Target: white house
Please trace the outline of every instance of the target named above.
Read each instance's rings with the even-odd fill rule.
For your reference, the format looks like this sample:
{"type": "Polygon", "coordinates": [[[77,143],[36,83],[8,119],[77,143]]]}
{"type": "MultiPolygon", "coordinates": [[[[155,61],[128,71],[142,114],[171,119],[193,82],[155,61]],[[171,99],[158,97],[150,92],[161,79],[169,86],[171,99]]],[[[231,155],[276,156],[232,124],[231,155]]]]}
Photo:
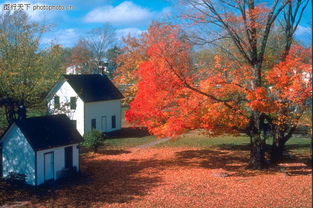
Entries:
{"type": "Polygon", "coordinates": [[[81,74],[81,69],[82,67],[78,65],[73,65],[66,68],[66,74],[81,74]]]}
{"type": "Polygon", "coordinates": [[[48,104],[49,114],[61,114],[65,113],[73,122],[80,134],[82,135],[92,129],[96,129],[102,132],[109,132],[121,129],[121,100],[123,96],[110,80],[105,75],[97,74],[86,74],[82,75],[63,75],[60,79],[50,91],[46,98],[48,104]]]}
{"type": "Polygon", "coordinates": [[[7,177],[11,173],[15,173],[24,175],[26,179],[26,183],[32,185],[39,185],[48,181],[55,180],[74,172],[78,172],[80,168],[79,151],[79,144],[82,140],[82,138],[78,131],[75,129],[72,123],[66,115],[55,115],[49,116],[27,118],[21,121],[17,121],[11,124],[0,140],[0,144],[2,148],[2,170],[1,170],[3,177],[7,177]]]}
{"type": "Polygon", "coordinates": [[[106,62],[101,61],[97,63],[97,61],[95,60],[93,60],[93,63],[85,63],[77,65],[72,65],[66,68],[66,74],[84,74],[89,73],[93,74],[104,73],[108,73],[108,63],[106,62]],[[98,63],[98,67],[94,67],[97,65],[98,63]]]}

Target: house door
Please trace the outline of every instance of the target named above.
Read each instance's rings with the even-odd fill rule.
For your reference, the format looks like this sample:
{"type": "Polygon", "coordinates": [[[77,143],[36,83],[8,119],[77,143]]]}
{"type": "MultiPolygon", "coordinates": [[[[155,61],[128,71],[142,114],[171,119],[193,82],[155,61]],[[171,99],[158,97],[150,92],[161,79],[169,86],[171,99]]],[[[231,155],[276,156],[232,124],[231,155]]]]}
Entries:
{"type": "Polygon", "coordinates": [[[53,180],[54,178],[54,153],[52,152],[48,152],[50,153],[45,153],[44,156],[44,180],[46,181],[53,180]]]}
{"type": "Polygon", "coordinates": [[[65,147],[65,168],[71,169],[73,166],[73,146],[68,146],[70,147],[65,147]]]}
{"type": "Polygon", "coordinates": [[[102,116],[101,121],[101,130],[102,132],[106,132],[107,130],[107,121],[106,123],[107,119],[106,121],[106,116],[102,116]]]}

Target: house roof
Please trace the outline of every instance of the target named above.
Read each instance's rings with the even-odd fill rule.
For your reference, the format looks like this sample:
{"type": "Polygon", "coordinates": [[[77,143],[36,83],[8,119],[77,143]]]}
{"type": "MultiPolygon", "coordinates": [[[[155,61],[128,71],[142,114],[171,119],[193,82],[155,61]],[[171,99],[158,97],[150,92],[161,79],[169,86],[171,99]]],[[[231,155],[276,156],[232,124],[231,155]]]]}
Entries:
{"type": "Polygon", "coordinates": [[[97,74],[88,74],[84,75],[63,75],[63,76],[68,82],[78,95],[84,102],[92,102],[106,100],[121,99],[124,97],[121,93],[107,77],[108,76],[97,74]]]}
{"type": "Polygon", "coordinates": [[[21,121],[14,122],[20,129],[34,150],[39,150],[52,148],[62,146],[78,143],[82,142],[83,139],[79,133],[73,125],[70,119],[64,114],[54,115],[38,117],[27,118],[21,121]]]}

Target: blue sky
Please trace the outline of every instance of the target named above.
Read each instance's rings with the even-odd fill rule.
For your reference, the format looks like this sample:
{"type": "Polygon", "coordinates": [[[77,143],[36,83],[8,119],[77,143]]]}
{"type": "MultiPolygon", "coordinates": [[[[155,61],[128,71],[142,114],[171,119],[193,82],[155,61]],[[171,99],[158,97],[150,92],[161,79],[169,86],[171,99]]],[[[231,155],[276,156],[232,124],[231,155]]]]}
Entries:
{"type": "MultiPolygon", "coordinates": [[[[47,24],[52,26],[51,31],[45,34],[42,40],[45,45],[52,41],[66,47],[70,47],[74,45],[80,37],[83,37],[86,32],[94,28],[99,27],[105,23],[110,23],[116,30],[117,38],[119,39],[129,33],[136,35],[146,30],[149,24],[154,20],[160,19],[175,13],[175,9],[173,9],[171,1],[167,0],[134,0],[130,1],[116,0],[0,0],[4,3],[14,3],[31,4],[27,12],[33,20],[47,24]],[[33,10],[33,6],[37,5],[60,5],[65,7],[72,6],[72,10],[58,11],[45,11],[33,10]]],[[[305,12],[304,16],[296,36],[298,40],[306,45],[311,44],[312,40],[311,30],[312,22],[312,7],[310,2],[309,5],[305,12]]],[[[3,9],[2,4],[0,9],[3,9]]]]}

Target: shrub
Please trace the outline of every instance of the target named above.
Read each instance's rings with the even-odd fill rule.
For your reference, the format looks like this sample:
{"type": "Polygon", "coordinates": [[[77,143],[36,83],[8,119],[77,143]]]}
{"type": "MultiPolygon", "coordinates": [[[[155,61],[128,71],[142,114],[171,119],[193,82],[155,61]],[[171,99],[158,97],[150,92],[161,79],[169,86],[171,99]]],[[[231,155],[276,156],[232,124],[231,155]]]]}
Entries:
{"type": "Polygon", "coordinates": [[[102,142],[104,139],[101,132],[95,129],[92,130],[88,132],[84,135],[84,140],[82,144],[84,146],[90,148],[95,152],[97,152],[98,148],[102,143],[102,142]]]}
{"type": "Polygon", "coordinates": [[[10,172],[8,176],[5,178],[7,182],[16,186],[22,186],[26,184],[26,176],[25,174],[21,174],[13,172],[10,172]]]}

